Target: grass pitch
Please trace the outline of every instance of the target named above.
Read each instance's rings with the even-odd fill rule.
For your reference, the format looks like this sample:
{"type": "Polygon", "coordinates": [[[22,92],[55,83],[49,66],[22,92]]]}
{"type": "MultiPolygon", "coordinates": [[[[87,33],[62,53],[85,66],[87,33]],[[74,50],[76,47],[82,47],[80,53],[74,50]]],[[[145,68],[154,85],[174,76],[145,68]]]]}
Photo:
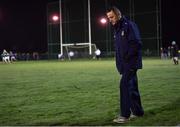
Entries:
{"type": "Polygon", "coordinates": [[[6,64],[0,63],[0,126],[15,125],[107,125],[105,126],[114,125],[152,125],[156,126],[165,125],[180,125],[180,65],[177,66],[173,65],[171,60],[145,59],[143,61],[144,68],[138,72],[139,82],[139,88],[141,95],[142,102],[145,112],[144,117],[130,121],[125,124],[114,124],[112,121],[119,112],[119,81],[120,77],[116,70],[114,60],[103,60],[97,61],[93,60],[75,61],[41,61],[17,62],[10,64],[6,64]]]}

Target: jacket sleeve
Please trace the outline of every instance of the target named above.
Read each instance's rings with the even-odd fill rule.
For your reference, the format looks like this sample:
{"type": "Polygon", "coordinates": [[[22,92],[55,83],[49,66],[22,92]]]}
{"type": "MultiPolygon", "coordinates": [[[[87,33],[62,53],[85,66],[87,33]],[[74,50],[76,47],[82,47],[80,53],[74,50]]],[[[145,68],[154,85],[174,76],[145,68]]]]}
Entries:
{"type": "Polygon", "coordinates": [[[122,61],[120,55],[119,57],[120,54],[117,50],[115,55],[116,55],[115,59],[116,57],[116,67],[119,73],[122,74],[123,70],[122,65],[122,61]]]}
{"type": "Polygon", "coordinates": [[[129,23],[128,34],[128,43],[129,47],[128,45],[127,55],[124,57],[126,57],[125,59],[127,62],[130,58],[138,56],[138,52],[141,48],[142,45],[141,42],[140,34],[138,28],[136,24],[132,22],[129,23]]]}

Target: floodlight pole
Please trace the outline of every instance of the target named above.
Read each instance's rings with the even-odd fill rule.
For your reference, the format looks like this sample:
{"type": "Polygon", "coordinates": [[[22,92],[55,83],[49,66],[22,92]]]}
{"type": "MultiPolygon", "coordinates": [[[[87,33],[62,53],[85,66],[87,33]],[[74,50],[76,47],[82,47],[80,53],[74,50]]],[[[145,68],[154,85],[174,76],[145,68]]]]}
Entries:
{"type": "Polygon", "coordinates": [[[156,0],[156,14],[157,22],[156,20],[157,24],[157,56],[159,56],[160,51],[159,50],[161,45],[161,41],[162,37],[161,39],[162,35],[161,31],[162,33],[161,29],[162,31],[161,24],[162,26],[161,22],[162,24],[161,19],[161,0],[156,0]]]}
{"type": "Polygon", "coordinates": [[[62,33],[62,5],[61,0],[59,0],[59,20],[60,34],[60,54],[63,55],[63,47],[62,42],[63,44],[62,33]]]}
{"type": "MultiPolygon", "coordinates": [[[[159,0],[159,37],[160,35],[159,42],[160,43],[159,46],[160,46],[159,49],[162,45],[162,0],[159,0]]],[[[160,52],[159,50],[158,52],[160,52]]]]}
{"type": "Polygon", "coordinates": [[[88,20],[89,34],[89,54],[91,55],[92,54],[91,43],[92,43],[91,40],[91,19],[90,6],[90,0],[88,0],[88,20]]]}

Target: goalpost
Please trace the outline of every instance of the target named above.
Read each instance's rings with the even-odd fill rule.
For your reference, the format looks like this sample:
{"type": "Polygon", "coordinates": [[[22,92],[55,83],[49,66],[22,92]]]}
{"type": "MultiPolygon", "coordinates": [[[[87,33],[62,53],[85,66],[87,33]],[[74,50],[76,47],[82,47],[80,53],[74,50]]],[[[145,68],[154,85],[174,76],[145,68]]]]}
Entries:
{"type": "MultiPolygon", "coordinates": [[[[79,48],[83,48],[83,47],[87,48],[88,46],[89,50],[89,55],[92,55],[92,45],[95,49],[96,51],[96,45],[94,44],[92,44],[91,39],[91,19],[90,14],[91,16],[90,9],[90,0],[88,0],[88,30],[89,42],[83,43],[76,43],[72,44],[74,43],[68,44],[63,44],[62,31],[62,0],[59,0],[59,13],[60,21],[59,19],[60,23],[59,27],[60,31],[60,55],[63,56],[64,54],[62,53],[64,53],[63,49],[64,51],[63,47],[66,47],[67,50],[67,47],[71,47],[73,46],[77,48],[77,47],[79,48]]],[[[70,58],[69,55],[68,57],[70,58]]]]}

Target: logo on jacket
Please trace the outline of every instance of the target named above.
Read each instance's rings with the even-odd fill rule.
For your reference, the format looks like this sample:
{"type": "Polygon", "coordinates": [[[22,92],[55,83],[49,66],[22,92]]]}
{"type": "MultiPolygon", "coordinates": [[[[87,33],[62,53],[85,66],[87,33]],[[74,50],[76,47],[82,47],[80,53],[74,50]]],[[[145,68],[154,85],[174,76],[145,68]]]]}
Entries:
{"type": "Polygon", "coordinates": [[[124,31],[122,31],[121,34],[121,36],[124,36],[124,31]]]}
{"type": "Polygon", "coordinates": [[[113,36],[115,40],[116,36],[116,35],[113,36]]]}

